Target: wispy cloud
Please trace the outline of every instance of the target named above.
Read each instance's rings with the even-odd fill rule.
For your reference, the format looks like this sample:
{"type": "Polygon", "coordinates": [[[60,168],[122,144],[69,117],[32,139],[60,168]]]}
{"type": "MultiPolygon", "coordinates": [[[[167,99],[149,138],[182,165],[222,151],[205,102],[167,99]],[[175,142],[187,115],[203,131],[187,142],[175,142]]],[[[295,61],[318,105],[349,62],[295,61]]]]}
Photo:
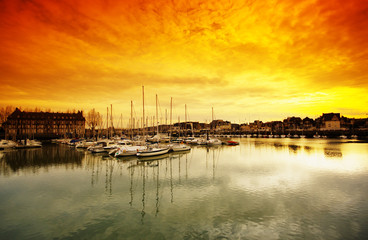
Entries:
{"type": "Polygon", "coordinates": [[[334,0],[320,1],[164,1],[131,0],[118,3],[114,1],[34,1],[6,0],[0,2],[0,62],[1,104],[10,104],[23,101],[31,105],[41,102],[81,102],[83,108],[88,108],[94,104],[98,105],[140,99],[140,86],[144,85],[160,93],[164,99],[174,95],[180,101],[194,104],[200,109],[195,117],[203,118],[200,112],[208,105],[215,104],[223,111],[234,112],[234,117],[240,111],[259,111],[270,112],[262,105],[271,105],[275,113],[290,109],[290,113],[309,113],[308,106],[315,111],[338,111],[342,102],[349,99],[352,113],[363,112],[360,102],[367,102],[367,97],[360,95],[356,98],[350,94],[350,90],[361,93],[368,88],[368,76],[366,68],[368,64],[368,2],[356,0],[343,2],[334,0]],[[337,88],[339,95],[330,95],[332,105],[313,106],[319,99],[318,92],[334,92],[337,88]],[[305,106],[301,111],[296,110],[301,104],[305,106]]]}

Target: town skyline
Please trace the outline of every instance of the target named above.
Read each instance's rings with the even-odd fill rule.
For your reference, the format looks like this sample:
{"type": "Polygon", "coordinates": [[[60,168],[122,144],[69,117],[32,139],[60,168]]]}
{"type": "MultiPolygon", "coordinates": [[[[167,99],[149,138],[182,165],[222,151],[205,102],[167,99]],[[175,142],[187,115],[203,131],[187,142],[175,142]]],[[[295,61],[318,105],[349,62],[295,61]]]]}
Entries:
{"type": "Polygon", "coordinates": [[[215,107],[215,117],[235,122],[260,119],[267,121],[279,119],[285,116],[312,116],[317,113],[338,112],[350,117],[366,118],[368,102],[368,73],[366,69],[368,56],[368,19],[366,15],[368,1],[356,0],[342,2],[337,0],[315,1],[272,1],[215,1],[211,0],[175,1],[130,0],[121,2],[96,0],[92,2],[65,0],[56,1],[38,0],[32,1],[7,0],[1,1],[0,28],[0,85],[0,104],[33,108],[40,106],[58,111],[78,108],[87,111],[94,108],[103,114],[112,103],[115,112],[130,116],[130,101],[133,101],[138,115],[142,105],[142,95],[141,86],[145,86],[145,105],[150,116],[155,114],[155,94],[159,95],[161,110],[169,109],[170,100],[173,96],[176,115],[184,116],[184,103],[188,108],[190,119],[202,121],[211,120],[211,108],[215,107]]]}
{"type": "MultiPolygon", "coordinates": [[[[210,124],[217,121],[227,122],[231,124],[243,125],[247,125],[252,124],[259,122],[265,124],[273,123],[278,122],[284,122],[290,119],[299,119],[302,121],[310,119],[314,121],[321,118],[325,115],[333,114],[339,116],[339,119],[346,119],[367,120],[368,123],[368,116],[364,118],[359,118],[349,117],[341,113],[334,113],[326,113],[314,114],[318,117],[308,116],[303,117],[301,116],[286,116],[280,119],[276,119],[270,121],[262,119],[256,119],[252,121],[232,121],[228,119],[220,118],[214,118],[207,121],[193,120],[188,118],[172,118],[172,125],[180,123],[191,123],[210,124]]],[[[64,112],[60,111],[54,111],[51,109],[43,109],[39,107],[34,109],[28,108],[16,107],[8,106],[5,108],[0,106],[0,124],[4,123],[9,115],[18,109],[22,112],[32,113],[36,112],[53,113],[71,113],[75,114],[81,112],[82,116],[86,118],[86,128],[88,128],[88,115],[94,110],[87,111],[87,112],[80,109],[70,109],[64,112]]],[[[131,116],[121,119],[120,117],[123,115],[113,114],[113,118],[111,118],[111,109],[109,109],[109,113],[105,112],[105,114],[95,111],[101,118],[102,125],[99,125],[98,128],[106,128],[106,120],[111,128],[111,122],[113,123],[113,127],[116,128],[129,129],[131,116]]],[[[157,120],[155,116],[151,115],[146,116],[146,127],[157,126],[157,120]]],[[[158,122],[160,126],[170,125],[170,114],[171,113],[167,112],[167,116],[160,117],[158,122]]],[[[133,122],[134,128],[141,128],[142,124],[141,121],[143,117],[134,115],[133,118],[134,124],[133,122]]]]}

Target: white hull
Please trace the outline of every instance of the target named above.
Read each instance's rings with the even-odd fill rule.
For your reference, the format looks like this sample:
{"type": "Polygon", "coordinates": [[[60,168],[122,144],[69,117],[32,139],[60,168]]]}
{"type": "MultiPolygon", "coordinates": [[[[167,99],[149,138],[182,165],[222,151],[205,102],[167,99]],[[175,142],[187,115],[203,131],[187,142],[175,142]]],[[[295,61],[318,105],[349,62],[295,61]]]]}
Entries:
{"type": "Polygon", "coordinates": [[[176,148],[171,150],[174,152],[188,151],[192,149],[189,147],[187,148],[176,148]]]}
{"type": "Polygon", "coordinates": [[[143,146],[126,146],[122,147],[116,152],[114,156],[117,157],[135,156],[136,156],[138,151],[143,151],[147,149],[147,147],[143,146]]]}
{"type": "Polygon", "coordinates": [[[218,139],[211,139],[207,141],[207,145],[213,145],[211,146],[216,145],[222,145],[222,141],[221,141],[218,139]]]}
{"type": "Polygon", "coordinates": [[[158,148],[152,148],[154,149],[143,151],[139,151],[137,154],[138,157],[147,157],[161,155],[169,152],[169,148],[162,148],[164,149],[158,148]]]}
{"type": "Polygon", "coordinates": [[[0,149],[12,148],[16,146],[17,145],[16,142],[8,140],[1,140],[0,145],[0,149]]]}

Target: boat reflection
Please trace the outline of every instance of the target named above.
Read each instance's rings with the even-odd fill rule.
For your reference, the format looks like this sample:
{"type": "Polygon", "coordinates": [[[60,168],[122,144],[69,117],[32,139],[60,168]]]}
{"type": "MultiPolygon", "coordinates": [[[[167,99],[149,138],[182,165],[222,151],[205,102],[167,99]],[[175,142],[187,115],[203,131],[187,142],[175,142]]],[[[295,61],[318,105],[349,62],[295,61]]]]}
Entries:
{"type": "Polygon", "coordinates": [[[168,153],[165,154],[156,156],[138,157],[140,158],[138,160],[142,162],[151,161],[157,160],[161,160],[166,158],[170,156],[170,154],[168,153]]]}

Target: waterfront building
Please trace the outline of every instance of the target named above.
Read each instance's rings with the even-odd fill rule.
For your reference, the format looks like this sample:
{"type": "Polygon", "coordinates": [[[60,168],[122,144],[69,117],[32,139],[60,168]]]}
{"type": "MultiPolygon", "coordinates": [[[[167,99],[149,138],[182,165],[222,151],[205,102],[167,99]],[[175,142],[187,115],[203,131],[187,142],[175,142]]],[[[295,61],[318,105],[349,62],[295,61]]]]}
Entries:
{"type": "Polygon", "coordinates": [[[341,130],[340,121],[340,113],[323,113],[322,118],[321,116],[322,125],[320,129],[323,130],[331,131],[332,130],[341,130]]]}
{"type": "Polygon", "coordinates": [[[288,118],[283,120],[283,125],[284,123],[285,130],[293,131],[301,129],[302,123],[303,123],[301,118],[293,116],[294,117],[288,117],[288,118]]]}
{"type": "Polygon", "coordinates": [[[213,120],[210,124],[210,128],[213,130],[220,131],[227,130],[231,130],[231,122],[218,119],[219,120],[213,120]]]}
{"type": "Polygon", "coordinates": [[[316,122],[312,119],[307,117],[302,120],[303,124],[303,129],[306,130],[312,130],[310,131],[316,130],[315,123],[316,122]]]}
{"type": "Polygon", "coordinates": [[[9,139],[15,139],[34,138],[41,139],[61,137],[80,137],[84,136],[85,130],[85,119],[81,110],[76,113],[65,113],[39,112],[28,112],[22,111],[16,108],[14,112],[9,115],[6,121],[3,125],[5,132],[5,137],[9,139]]]}
{"type": "Polygon", "coordinates": [[[239,131],[240,129],[240,124],[232,123],[231,124],[231,131],[239,131]]]}

